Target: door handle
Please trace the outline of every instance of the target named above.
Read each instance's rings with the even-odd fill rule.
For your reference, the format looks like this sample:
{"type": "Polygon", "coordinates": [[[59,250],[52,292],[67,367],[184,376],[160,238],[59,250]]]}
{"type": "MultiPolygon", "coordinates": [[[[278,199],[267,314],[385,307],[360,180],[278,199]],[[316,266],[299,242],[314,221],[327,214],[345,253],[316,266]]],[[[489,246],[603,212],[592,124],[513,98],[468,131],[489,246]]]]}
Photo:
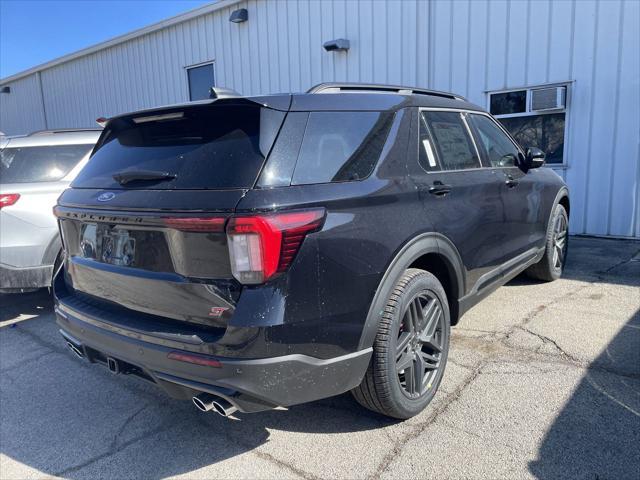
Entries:
{"type": "Polygon", "coordinates": [[[449,185],[443,184],[443,183],[439,181],[435,181],[432,186],[428,189],[429,193],[438,196],[443,196],[448,194],[451,190],[451,186],[449,185]]]}
{"type": "Polygon", "coordinates": [[[505,183],[508,188],[512,188],[516,187],[519,183],[519,180],[514,179],[511,175],[507,175],[506,178],[505,183]]]}

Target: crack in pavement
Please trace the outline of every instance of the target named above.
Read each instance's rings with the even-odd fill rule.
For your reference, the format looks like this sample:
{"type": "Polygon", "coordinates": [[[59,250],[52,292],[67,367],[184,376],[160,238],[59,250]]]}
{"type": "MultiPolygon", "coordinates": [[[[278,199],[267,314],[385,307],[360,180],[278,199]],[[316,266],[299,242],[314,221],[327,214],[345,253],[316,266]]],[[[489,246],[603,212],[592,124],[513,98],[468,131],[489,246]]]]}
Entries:
{"type": "Polygon", "coordinates": [[[124,421],[120,429],[115,433],[111,442],[109,446],[109,450],[112,450],[116,448],[120,437],[125,431],[131,421],[143,411],[149,407],[149,404],[145,404],[140,408],[127,417],[124,421]]]}
{"type": "MultiPolygon", "coordinates": [[[[124,451],[131,446],[139,442],[159,434],[170,431],[178,426],[172,419],[164,422],[156,428],[142,434],[118,445],[117,441],[119,437],[125,429],[129,421],[150,406],[146,405],[132,414],[125,422],[119,431],[115,435],[107,451],[99,455],[94,456],[79,464],[64,469],[53,474],[55,476],[64,476],[81,470],[99,461],[106,459],[124,451]]],[[[237,438],[233,435],[229,435],[228,430],[222,437],[232,442],[237,446],[246,450],[246,453],[255,455],[260,458],[290,471],[303,478],[309,480],[321,480],[321,478],[305,472],[270,455],[256,450],[254,445],[249,445],[244,442],[239,442],[237,438]]]]}
{"type": "Polygon", "coordinates": [[[109,450],[99,455],[90,458],[80,464],[66,468],[53,474],[55,476],[63,476],[80,470],[96,462],[114,455],[124,450],[130,446],[140,441],[160,433],[171,430],[175,425],[166,423],[139,436],[122,443],[120,446],[109,450]]]}
{"type": "MultiPolygon", "coordinates": [[[[509,328],[502,336],[497,336],[502,332],[485,332],[489,335],[483,335],[479,337],[469,337],[479,340],[487,339],[487,344],[501,345],[511,355],[515,349],[507,343],[511,335],[520,330],[540,338],[543,342],[553,344],[560,354],[554,355],[544,352],[533,351],[535,354],[543,358],[554,358],[556,362],[570,365],[587,370],[586,376],[590,370],[598,370],[628,378],[637,378],[633,374],[629,375],[603,368],[590,362],[585,364],[566,352],[552,339],[529,330],[526,326],[547,309],[574,296],[599,281],[604,280],[604,276],[613,270],[631,261],[632,257],[621,261],[603,271],[596,274],[593,279],[586,280],[581,284],[547,303],[540,304],[525,315],[522,321],[509,328]],[[566,361],[557,362],[558,358],[566,361]]],[[[386,455],[380,463],[370,479],[377,479],[387,470],[395,458],[399,456],[407,444],[426,430],[437,418],[448,410],[462,395],[465,390],[483,373],[482,368],[490,363],[498,363],[491,359],[502,352],[485,348],[485,355],[473,368],[472,372],[459,387],[446,397],[445,401],[430,414],[426,420],[396,441],[391,452],[386,455]]]]}
{"type": "MultiPolygon", "coordinates": [[[[554,340],[542,334],[537,333],[525,327],[517,326],[516,328],[524,332],[534,336],[538,338],[545,344],[550,344],[556,348],[560,355],[565,357],[575,363],[581,363],[580,360],[567,352],[554,340]]],[[[541,346],[534,352],[544,355],[544,352],[540,352],[541,346]]]]}
{"type": "Polygon", "coordinates": [[[440,415],[446,412],[462,395],[462,394],[468,387],[480,374],[481,369],[485,365],[485,361],[481,360],[462,384],[457,387],[454,391],[446,396],[442,404],[433,410],[424,421],[413,427],[404,435],[394,442],[393,449],[386,455],[385,455],[373,474],[367,477],[369,480],[378,479],[398,456],[409,442],[416,438],[426,430],[436,419],[440,415]]]}

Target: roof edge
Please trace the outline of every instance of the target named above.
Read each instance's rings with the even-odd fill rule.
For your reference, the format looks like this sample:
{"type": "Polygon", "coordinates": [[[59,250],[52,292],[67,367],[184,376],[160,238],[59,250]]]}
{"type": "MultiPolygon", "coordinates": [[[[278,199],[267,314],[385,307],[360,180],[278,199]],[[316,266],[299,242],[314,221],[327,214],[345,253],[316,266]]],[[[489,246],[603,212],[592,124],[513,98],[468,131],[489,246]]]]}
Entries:
{"type": "Polygon", "coordinates": [[[242,0],[221,0],[217,2],[208,4],[186,12],[135,30],[126,34],[120,35],[99,43],[35,66],[4,78],[0,78],[0,85],[4,85],[36,73],[73,60],[120,44],[125,42],[166,28],[206,14],[214,12],[241,2],[242,0]]]}

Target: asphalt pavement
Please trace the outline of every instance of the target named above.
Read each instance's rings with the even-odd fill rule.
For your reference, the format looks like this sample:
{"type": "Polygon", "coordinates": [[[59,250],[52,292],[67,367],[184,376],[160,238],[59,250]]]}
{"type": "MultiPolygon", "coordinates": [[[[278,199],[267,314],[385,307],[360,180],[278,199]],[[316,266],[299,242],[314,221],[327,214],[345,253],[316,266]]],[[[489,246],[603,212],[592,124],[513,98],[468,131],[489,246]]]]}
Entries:
{"type": "Polygon", "coordinates": [[[348,394],[292,408],[230,418],[198,411],[190,402],[172,400],[152,385],[133,378],[119,376],[75,358],[64,346],[56,328],[47,291],[21,295],[0,296],[0,479],[17,479],[46,477],[124,479],[179,477],[196,479],[259,478],[533,478],[640,479],[640,242],[571,237],[568,267],[562,280],[547,284],[519,278],[505,285],[465,315],[453,331],[450,357],[443,383],[432,404],[421,415],[404,422],[393,421],[362,409],[348,394]]]}

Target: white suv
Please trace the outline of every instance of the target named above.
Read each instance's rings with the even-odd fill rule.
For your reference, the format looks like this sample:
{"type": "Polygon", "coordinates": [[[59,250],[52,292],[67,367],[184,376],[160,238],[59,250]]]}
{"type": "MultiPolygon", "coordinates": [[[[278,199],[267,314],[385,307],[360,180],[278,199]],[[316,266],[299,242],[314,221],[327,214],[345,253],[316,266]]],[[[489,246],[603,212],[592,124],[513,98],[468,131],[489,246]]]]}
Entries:
{"type": "Polygon", "coordinates": [[[0,145],[0,293],[24,292],[50,286],[55,263],[60,256],[61,246],[57,224],[52,209],[58,197],[85,164],[100,134],[100,130],[52,130],[36,132],[26,136],[14,137],[4,137],[0,145]]]}

